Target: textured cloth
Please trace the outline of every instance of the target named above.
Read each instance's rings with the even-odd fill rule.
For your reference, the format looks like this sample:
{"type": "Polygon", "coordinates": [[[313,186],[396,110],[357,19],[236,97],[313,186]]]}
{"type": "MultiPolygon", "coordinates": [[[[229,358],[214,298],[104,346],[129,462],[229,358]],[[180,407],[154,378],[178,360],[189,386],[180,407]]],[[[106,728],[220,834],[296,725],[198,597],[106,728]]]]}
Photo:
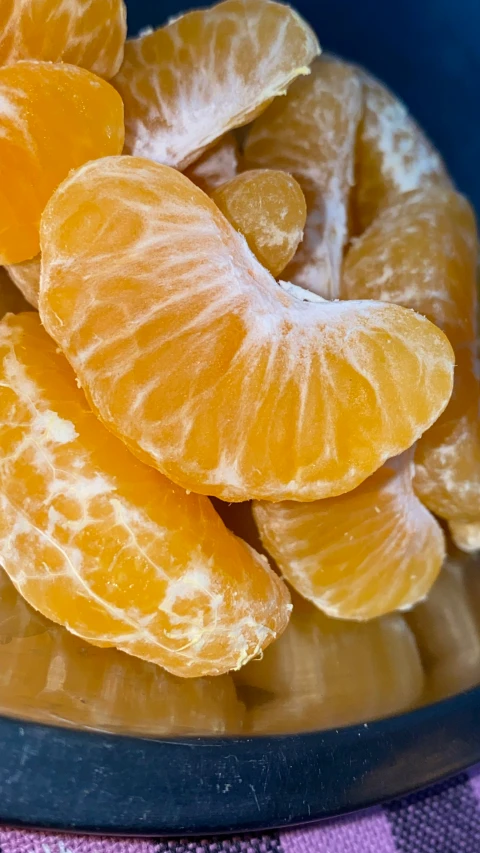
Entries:
{"type": "Polygon", "coordinates": [[[469,772],[420,792],[359,814],[297,829],[226,838],[136,840],[64,835],[0,828],[0,853],[480,853],[480,766],[469,772]]]}

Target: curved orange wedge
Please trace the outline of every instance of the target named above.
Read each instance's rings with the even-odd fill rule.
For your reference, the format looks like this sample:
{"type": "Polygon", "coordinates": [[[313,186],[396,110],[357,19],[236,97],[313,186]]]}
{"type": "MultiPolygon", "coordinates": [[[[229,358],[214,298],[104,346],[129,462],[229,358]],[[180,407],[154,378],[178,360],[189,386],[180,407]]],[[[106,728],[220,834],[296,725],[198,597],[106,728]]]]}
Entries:
{"type": "Polygon", "coordinates": [[[0,429],[0,561],[22,596],[41,613],[96,645],[113,646],[186,677],[221,673],[244,664],[283,631],[290,614],[289,592],[264,559],[226,529],[207,498],[188,494],[131,455],[124,445],[113,438],[92,414],[68,364],[40,325],[38,314],[33,312],[4,318],[0,325],[0,400],[3,417],[0,429]]]}
{"type": "Polygon", "coordinates": [[[42,269],[40,309],[45,327],[67,355],[92,405],[105,424],[139,456],[188,489],[237,501],[251,498],[312,500],[352,489],[392,455],[410,446],[444,409],[452,388],[453,354],[445,335],[415,312],[377,302],[307,303],[275,283],[211,200],[178,171],[138,158],[121,157],[92,162],[70,176],[50,200],[42,221],[42,269]]]}
{"type": "Polygon", "coordinates": [[[227,131],[249,122],[264,109],[275,96],[283,94],[290,83],[299,75],[308,74],[308,67],[320,49],[314,33],[292,8],[269,0],[226,0],[210,8],[194,11],[174,19],[164,27],[127,42],[124,62],[113,82],[125,102],[126,128],[126,152],[183,169],[227,131]]]}

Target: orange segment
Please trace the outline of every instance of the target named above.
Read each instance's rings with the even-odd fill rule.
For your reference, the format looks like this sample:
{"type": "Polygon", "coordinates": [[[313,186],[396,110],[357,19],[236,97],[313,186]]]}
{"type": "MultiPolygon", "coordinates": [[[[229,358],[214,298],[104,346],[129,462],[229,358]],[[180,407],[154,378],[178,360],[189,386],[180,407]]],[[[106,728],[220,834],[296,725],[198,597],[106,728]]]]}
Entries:
{"type": "Polygon", "coordinates": [[[359,70],[363,88],[364,105],[357,145],[354,204],[356,223],[360,233],[370,225],[379,211],[393,203],[404,193],[432,186],[452,187],[441,157],[408,112],[404,104],[382,84],[362,70],[359,70]]]}
{"type": "Polygon", "coordinates": [[[123,0],[85,0],[65,3],[61,0],[4,0],[0,5],[0,65],[11,64],[23,59],[35,59],[57,62],[61,61],[83,67],[106,79],[112,77],[119,69],[122,61],[126,34],[126,10],[123,0]]]}
{"type": "Polygon", "coordinates": [[[5,573],[0,573],[0,712],[45,723],[81,726],[98,730],[151,735],[168,734],[239,733],[243,727],[244,707],[237,697],[231,676],[226,675],[209,678],[180,679],[153,665],[115,650],[95,648],[42,617],[27,604],[16,591],[5,573]]]}
{"type": "Polygon", "coordinates": [[[123,106],[118,94],[110,85],[85,70],[67,65],[25,61],[0,69],[0,264],[12,264],[32,258],[39,250],[38,226],[42,210],[55,188],[68,174],[70,170],[93,158],[121,152],[124,138],[123,106]]]}
{"type": "Polygon", "coordinates": [[[416,470],[414,485],[418,496],[434,512],[444,519],[474,522],[480,520],[480,389],[476,371],[474,348],[467,346],[456,350],[455,384],[451,401],[439,419],[418,442],[415,458],[416,470]]]}
{"type": "Polygon", "coordinates": [[[454,355],[445,336],[424,318],[397,306],[368,302],[308,302],[281,287],[257,261],[244,241],[205,194],[176,170],[138,158],[121,157],[92,162],[71,175],[51,199],[43,217],[40,309],[44,325],[66,354],[98,415],[136,454],[188,489],[235,501],[252,498],[313,500],[352,489],[390,456],[410,446],[440,414],[451,393],[454,355]]]}
{"type": "Polygon", "coordinates": [[[294,178],[285,172],[266,169],[246,171],[217,189],[212,194],[212,198],[234,228],[244,235],[250,248],[258,260],[276,277],[283,271],[293,256],[302,238],[306,217],[305,199],[300,187],[294,178]]]}
{"type": "Polygon", "coordinates": [[[71,632],[98,645],[114,646],[185,677],[222,673],[239,666],[257,654],[285,628],[290,610],[288,591],[263,558],[226,530],[207,498],[188,494],[136,459],[102,427],[90,410],[69,366],[41,326],[37,313],[6,317],[0,325],[0,399],[4,420],[0,430],[0,560],[22,596],[45,616],[66,626],[71,632]]]}
{"type": "Polygon", "coordinates": [[[471,207],[465,198],[455,191],[435,187],[401,196],[397,202],[382,211],[367,230],[352,243],[346,256],[341,291],[342,297],[348,299],[378,299],[403,305],[424,314],[445,332],[454,346],[475,340],[477,238],[475,218],[471,207]]]}
{"type": "Polygon", "coordinates": [[[190,12],[175,19],[162,28],[127,42],[124,62],[114,82],[125,103],[126,127],[126,152],[145,157],[183,169],[227,131],[250,121],[263,110],[274,97],[284,93],[289,84],[300,75],[308,73],[308,67],[320,49],[313,32],[294,10],[285,5],[267,0],[227,0],[211,8],[190,12]]]}
{"type": "Polygon", "coordinates": [[[13,283],[4,269],[0,267],[0,318],[9,312],[16,313],[23,311],[27,311],[32,308],[25,300],[21,292],[13,283]]]}
{"type": "Polygon", "coordinates": [[[361,113],[361,90],[356,70],[334,59],[320,59],[313,64],[311,76],[295,81],[285,98],[277,99],[253,125],[248,134],[245,149],[245,157],[247,166],[280,169],[289,172],[296,178],[306,196],[308,214],[304,240],[295,257],[284,274],[287,279],[326,298],[338,298],[344,246],[348,238],[348,202],[353,179],[355,136],[361,113]]]}
{"type": "Polygon", "coordinates": [[[242,692],[250,699],[247,726],[249,730],[258,733],[307,730],[345,725],[371,719],[406,710],[419,700],[423,689],[424,679],[420,658],[413,634],[401,615],[393,615],[364,624],[357,624],[331,619],[295,595],[292,618],[283,636],[267,650],[261,660],[252,661],[234,677],[242,692]]]}
{"type": "Polygon", "coordinates": [[[432,187],[403,196],[392,206],[383,210],[369,228],[352,245],[346,257],[341,294],[348,299],[371,298],[398,303],[424,314],[446,332],[456,351],[455,389],[451,402],[439,420],[419,441],[416,454],[417,473],[415,483],[416,491],[430,509],[443,518],[459,517],[472,521],[480,517],[480,459],[479,386],[475,373],[474,354],[476,307],[477,234],[474,216],[468,202],[453,190],[432,187]]]}
{"type": "Polygon", "coordinates": [[[10,278],[14,283],[25,299],[28,304],[21,310],[29,310],[30,305],[38,309],[38,297],[40,286],[40,281],[41,259],[39,254],[33,258],[24,262],[12,265],[8,265],[6,269],[10,278]]]}
{"type": "Polygon", "coordinates": [[[390,460],[371,477],[350,493],[332,499],[304,504],[293,502],[254,504],[254,515],[264,545],[276,562],[284,576],[298,592],[330,616],[346,619],[366,620],[397,610],[407,609],[425,597],[439,572],[445,553],[444,537],[439,524],[413,493],[413,451],[409,450],[398,458],[390,460]]]}
{"type": "Polygon", "coordinates": [[[215,189],[233,178],[237,175],[239,167],[239,158],[240,154],[237,141],[233,133],[226,133],[214,146],[210,148],[184,171],[188,178],[205,192],[209,194],[215,189]]]}

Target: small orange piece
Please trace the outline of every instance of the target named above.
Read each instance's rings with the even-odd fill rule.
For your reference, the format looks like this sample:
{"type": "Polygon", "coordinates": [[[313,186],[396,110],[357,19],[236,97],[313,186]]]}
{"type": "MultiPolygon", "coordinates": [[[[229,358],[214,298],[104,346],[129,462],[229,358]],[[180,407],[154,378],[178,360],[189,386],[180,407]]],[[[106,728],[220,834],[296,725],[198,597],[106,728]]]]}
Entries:
{"type": "Polygon", "coordinates": [[[39,253],[33,258],[24,262],[12,265],[8,265],[6,269],[10,278],[28,303],[23,310],[29,310],[30,305],[38,309],[38,298],[40,286],[41,258],[39,253]]]}
{"type": "Polygon", "coordinates": [[[178,171],[142,159],[119,156],[89,163],[71,175],[53,196],[43,216],[40,309],[45,327],[66,354],[93,406],[105,424],[139,456],[188,489],[239,502],[248,498],[313,500],[352,489],[391,456],[411,445],[439,415],[451,394],[454,357],[446,337],[424,318],[402,308],[377,302],[309,303],[278,285],[210,199],[178,171]]]}
{"type": "Polygon", "coordinates": [[[265,560],[227,530],[207,498],[188,494],[133,457],[124,445],[107,432],[92,414],[68,364],[40,325],[38,314],[33,312],[4,318],[0,326],[0,403],[4,418],[0,430],[0,561],[22,596],[45,616],[66,626],[73,633],[97,645],[114,646],[185,677],[226,672],[256,655],[284,629],[290,613],[289,592],[265,560]]]}
{"type": "Polygon", "coordinates": [[[120,97],[110,85],[88,71],[69,65],[25,61],[0,69],[0,264],[12,264],[33,258],[39,251],[39,220],[44,207],[55,188],[68,174],[70,170],[93,158],[121,152],[124,138],[123,107],[120,97]]]}
{"type": "Polygon", "coordinates": [[[344,247],[348,238],[348,202],[353,181],[355,138],[361,114],[361,89],[356,70],[338,60],[321,58],[313,64],[311,76],[296,81],[289,90],[285,98],[276,99],[264,114],[256,120],[248,134],[245,147],[245,159],[248,167],[281,169],[291,173],[299,183],[305,195],[308,213],[304,239],[295,257],[283,274],[287,279],[326,298],[338,298],[344,247]]]}
{"type": "Polygon", "coordinates": [[[80,726],[97,730],[147,735],[174,734],[238,733],[242,731],[245,709],[238,699],[231,676],[225,675],[209,678],[180,679],[166,672],[159,667],[112,649],[95,648],[44,618],[25,603],[2,570],[0,574],[0,713],[51,724],[80,726]]]}
{"type": "Polygon", "coordinates": [[[197,160],[188,167],[184,172],[188,178],[205,192],[209,194],[218,187],[235,177],[239,169],[239,158],[240,154],[238,144],[234,134],[230,131],[218,141],[214,146],[210,148],[197,160]]]}
{"type": "Polygon", "coordinates": [[[399,197],[391,207],[383,209],[368,229],[353,243],[346,256],[342,286],[342,297],[354,299],[380,299],[410,307],[425,315],[445,331],[454,346],[456,354],[455,388],[451,401],[442,416],[420,440],[417,447],[415,489],[425,504],[440,517],[473,521],[480,518],[480,433],[479,408],[480,392],[475,372],[477,235],[474,215],[467,200],[453,190],[431,187],[399,197]]]}
{"type": "Polygon", "coordinates": [[[386,87],[363,70],[359,69],[364,95],[363,116],[358,133],[354,200],[355,216],[358,233],[363,232],[373,221],[380,210],[392,204],[404,193],[433,186],[448,188],[452,186],[441,157],[408,112],[404,104],[386,87]]]}
{"type": "Polygon", "coordinates": [[[184,169],[227,131],[247,123],[256,116],[299,75],[308,74],[308,67],[320,49],[314,33],[292,8],[269,0],[226,0],[211,8],[190,12],[173,20],[164,27],[127,42],[124,62],[114,82],[125,103],[126,129],[126,152],[184,169]]]}
{"type": "Polygon", "coordinates": [[[66,3],[62,0],[2,0],[0,7],[0,65],[12,64],[20,60],[33,59],[57,62],[62,61],[85,68],[108,80],[119,70],[123,57],[126,34],[126,9],[123,0],[74,0],[66,3]]]}
{"type": "Polygon", "coordinates": [[[420,699],[424,683],[424,676],[414,636],[402,616],[395,614],[362,625],[330,618],[297,596],[293,596],[294,608],[289,625],[281,638],[268,649],[260,660],[252,661],[233,677],[250,702],[246,729],[256,733],[293,732],[345,725],[397,713],[414,705],[420,699]]]}
{"type": "Polygon", "coordinates": [[[296,180],[290,175],[284,172],[267,169],[245,171],[212,193],[212,198],[234,228],[244,235],[250,248],[256,257],[269,271],[275,277],[279,276],[293,256],[302,238],[306,217],[306,208],[304,195],[296,180]]]}
{"type": "Polygon", "coordinates": [[[31,307],[25,300],[21,292],[13,283],[5,270],[0,267],[0,320],[7,312],[18,313],[24,311],[28,311],[31,307]]]}
{"type": "Polygon", "coordinates": [[[254,504],[253,512],[263,543],[284,576],[298,592],[330,616],[345,619],[367,620],[396,610],[407,609],[425,597],[439,572],[445,555],[444,537],[440,526],[414,494],[412,484],[414,470],[412,449],[398,458],[390,460],[355,490],[335,498],[303,504],[292,502],[275,503],[264,502],[254,504]]]}

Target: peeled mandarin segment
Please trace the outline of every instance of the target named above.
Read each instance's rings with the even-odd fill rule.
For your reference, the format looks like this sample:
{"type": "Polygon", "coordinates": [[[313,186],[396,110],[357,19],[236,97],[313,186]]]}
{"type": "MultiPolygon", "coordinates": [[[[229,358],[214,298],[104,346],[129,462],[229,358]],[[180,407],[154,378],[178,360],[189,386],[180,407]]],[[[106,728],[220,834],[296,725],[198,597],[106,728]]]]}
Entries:
{"type": "Polygon", "coordinates": [[[387,458],[411,445],[442,412],[452,388],[453,354],[445,335],[423,318],[400,307],[369,302],[305,303],[277,285],[211,200],[178,171],[141,159],[121,157],[92,162],[71,175],[53,196],[43,216],[40,308],[43,322],[73,366],[91,403],[105,424],[139,456],[188,489],[238,502],[249,498],[314,500],[354,488],[387,458]]]}
{"type": "Polygon", "coordinates": [[[40,283],[41,257],[38,255],[33,258],[23,262],[5,267],[9,276],[23,296],[27,303],[22,310],[29,310],[30,306],[38,309],[38,298],[40,283]]]}
{"type": "Polygon", "coordinates": [[[323,727],[332,727],[380,717],[409,708],[418,701],[423,689],[424,679],[420,658],[413,634],[401,615],[390,616],[364,624],[355,624],[329,618],[310,605],[294,596],[294,608],[291,621],[282,637],[266,651],[261,660],[251,662],[234,677],[240,688],[252,687],[263,692],[261,704],[251,703],[247,720],[248,729],[255,732],[295,731],[323,727]]]}
{"type": "Polygon", "coordinates": [[[210,148],[196,161],[186,168],[185,173],[188,178],[205,192],[209,194],[218,187],[235,177],[238,173],[240,152],[237,141],[233,133],[226,133],[217,144],[210,148]]]}
{"type": "Polygon", "coordinates": [[[126,127],[126,152],[183,169],[227,131],[250,121],[257,115],[299,75],[307,74],[310,63],[319,52],[319,46],[314,33],[292,8],[269,0],[228,0],[211,8],[190,12],[172,21],[162,28],[127,42],[124,62],[114,82],[125,103],[126,127]]]}
{"type": "Polygon", "coordinates": [[[471,207],[465,198],[453,190],[432,187],[402,196],[391,206],[381,211],[369,228],[351,244],[346,256],[342,281],[341,296],[348,299],[378,299],[403,305],[424,314],[445,332],[454,346],[474,341],[476,336],[476,301],[477,235],[475,218],[471,207]]]}
{"type": "Polygon", "coordinates": [[[123,107],[120,97],[110,85],[89,72],[69,65],[25,61],[0,69],[0,264],[12,264],[33,258],[39,251],[39,220],[44,207],[54,190],[71,170],[94,158],[121,152],[124,138],[123,107]]]}
{"type": "Polygon", "coordinates": [[[250,248],[258,260],[275,278],[283,271],[293,256],[302,238],[306,217],[305,199],[299,185],[293,177],[284,172],[266,169],[246,171],[212,192],[212,198],[230,223],[245,237],[250,248]]]}
{"type": "Polygon", "coordinates": [[[425,597],[439,572],[445,555],[444,537],[440,526],[415,495],[412,487],[413,467],[413,451],[408,451],[400,457],[390,460],[355,490],[339,497],[303,504],[293,502],[255,503],[253,511],[262,541],[285,577],[298,592],[330,616],[345,619],[365,620],[397,610],[407,609],[425,597]]]}
{"type": "Polygon", "coordinates": [[[442,518],[467,522],[477,522],[480,518],[480,389],[476,371],[474,344],[456,348],[455,384],[451,401],[436,423],[422,436],[417,445],[415,456],[416,472],[414,483],[416,493],[430,509],[442,518]]]}
{"type": "Polygon", "coordinates": [[[441,157],[408,112],[404,104],[382,84],[362,70],[359,70],[363,88],[364,107],[357,143],[354,203],[356,224],[359,233],[365,230],[373,221],[380,210],[396,201],[398,197],[407,192],[432,186],[451,187],[451,183],[441,157]]]}
{"type": "Polygon", "coordinates": [[[0,267],[0,319],[7,313],[17,313],[31,309],[20,291],[11,280],[5,269],[0,267]]]}
{"type": "Polygon", "coordinates": [[[338,60],[321,58],[313,64],[311,76],[295,81],[285,97],[277,99],[261,117],[256,120],[248,134],[245,146],[245,159],[248,167],[281,169],[292,174],[301,186],[307,202],[307,219],[304,240],[284,274],[287,279],[326,298],[338,298],[343,252],[348,236],[348,201],[353,182],[355,137],[361,113],[361,89],[356,70],[338,60]]]}
{"type": "Polygon", "coordinates": [[[469,522],[452,519],[448,525],[450,534],[455,545],[461,550],[467,553],[473,553],[480,550],[480,521],[469,522]]]}
{"type": "Polygon", "coordinates": [[[115,650],[95,648],[44,618],[25,602],[2,570],[0,577],[0,713],[57,724],[82,726],[99,730],[141,734],[208,733],[240,732],[243,724],[244,707],[237,697],[232,679],[228,674],[214,678],[180,679],[153,665],[115,650]]]}
{"type": "Polygon", "coordinates": [[[267,561],[226,530],[207,498],[188,494],[136,459],[105,430],[90,411],[68,365],[40,325],[37,313],[6,317],[0,325],[0,400],[5,417],[0,432],[0,560],[20,593],[33,607],[79,636],[96,644],[115,647],[164,667],[175,674],[189,677],[226,672],[247,662],[283,630],[289,618],[289,595],[284,585],[268,567],[267,561]]]}
{"type": "Polygon", "coordinates": [[[88,0],[84,2],[64,2],[60,0],[8,0],[0,5],[0,65],[12,64],[20,60],[33,59],[57,62],[62,61],[85,68],[108,80],[119,70],[123,57],[126,34],[126,9],[123,0],[88,0]]]}
{"type": "MultiPolygon", "coordinates": [[[[427,678],[427,686],[429,699],[439,698],[462,691],[478,683],[480,676],[480,634],[471,603],[467,582],[468,570],[452,560],[443,569],[426,601],[415,608],[407,617],[418,643],[427,678]]],[[[476,565],[474,571],[479,572],[476,565]]]]}

